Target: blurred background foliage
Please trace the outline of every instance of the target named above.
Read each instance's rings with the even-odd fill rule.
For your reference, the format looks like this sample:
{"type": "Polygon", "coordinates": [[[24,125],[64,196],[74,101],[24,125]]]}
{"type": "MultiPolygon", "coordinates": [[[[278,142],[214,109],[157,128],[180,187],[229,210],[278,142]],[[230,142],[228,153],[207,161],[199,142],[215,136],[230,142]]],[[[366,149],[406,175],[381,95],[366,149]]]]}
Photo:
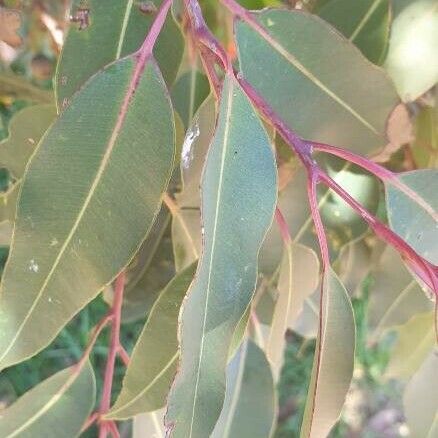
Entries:
{"type": "MultiPolygon", "coordinates": [[[[422,318],[430,318],[432,306],[396,255],[375,241],[363,224],[336,196],[320,192],[322,213],[328,231],[332,256],[337,259],[337,270],[352,296],[357,326],[356,360],[353,383],[339,424],[330,435],[334,437],[404,437],[410,434],[403,405],[404,388],[434,347],[431,341],[415,361],[407,355],[426,334],[422,318]],[[397,358],[408,364],[402,369],[395,365],[397,358]]],[[[274,6],[305,9],[321,16],[353,42],[371,62],[385,67],[394,79],[403,101],[388,122],[388,145],[373,158],[395,171],[438,167],[438,121],[436,75],[428,64],[423,79],[414,75],[407,82],[400,71],[400,52],[408,64],[418,65],[419,47],[423,47],[421,63],[437,64],[435,39],[435,59],[428,58],[429,42],[438,31],[421,24],[421,14],[431,2],[410,0],[354,1],[348,0],[240,0],[243,6],[252,9],[274,6]],[[365,11],[370,11],[370,3],[376,4],[364,26],[358,28],[365,11]],[[418,24],[415,37],[418,46],[412,44],[412,20],[418,24]],[[410,7],[411,23],[403,16],[410,7]]],[[[36,142],[51,121],[53,106],[45,110],[46,122],[22,111],[31,107],[53,104],[53,77],[69,22],[70,0],[0,0],[0,107],[0,217],[0,265],[2,270],[7,258],[16,191],[26,162],[36,142]],[[14,117],[20,118],[22,112],[25,124],[14,125],[14,117]],[[6,33],[6,26],[16,27],[17,32],[6,33]]],[[[164,207],[154,231],[129,269],[130,282],[124,302],[124,322],[121,334],[122,343],[129,353],[132,349],[155,298],[177,269],[188,265],[194,257],[186,254],[176,220],[170,227],[171,214],[164,207]]],[[[113,291],[109,288],[76,316],[49,347],[30,360],[6,370],[0,375],[0,409],[55,372],[77,361],[88,341],[90,331],[105,313],[113,291]]],[[[275,438],[298,437],[303,412],[315,346],[316,318],[305,307],[296,328],[288,332],[284,364],[278,385],[279,401],[278,423],[275,438]]],[[[281,140],[273,136],[278,158],[280,182],[280,206],[300,234],[300,241],[315,249],[315,237],[305,208],[298,212],[296,205],[305,205],[302,172],[295,158],[281,140]]],[[[193,135],[192,121],[195,111],[209,95],[208,83],[202,72],[196,72],[195,106],[189,109],[184,103],[191,86],[188,75],[193,66],[190,50],[186,50],[177,80],[171,91],[179,118],[179,148],[185,135],[193,135]]],[[[334,160],[321,163],[365,205],[385,220],[386,216],[381,186],[357,169],[334,160]]],[[[231,53],[235,52],[232,40],[232,23],[229,15],[217,5],[217,0],[205,0],[201,2],[209,25],[231,53]]],[[[262,252],[262,264],[259,284],[268,281],[274,291],[278,278],[282,247],[279,237],[272,231],[262,252]]],[[[181,206],[199,205],[196,189],[187,190],[202,166],[203,151],[199,149],[200,157],[192,159],[191,169],[183,174],[185,190],[175,201],[181,206]]],[[[107,329],[99,339],[91,355],[100,394],[109,338],[107,329]]],[[[214,126],[214,105],[207,99],[197,116],[205,126],[214,126]]],[[[269,292],[256,309],[260,322],[270,313],[269,292]]],[[[117,363],[114,395],[118,392],[124,372],[121,362],[117,363]]],[[[122,435],[127,437],[131,426],[129,420],[121,428],[122,435]]],[[[198,212],[180,209],[186,219],[198,212]]],[[[180,10],[176,1],[173,13],[178,20],[180,10]]],[[[176,180],[173,192],[179,191],[180,183],[176,180]]],[[[91,429],[84,436],[94,436],[95,430],[91,429]]]]}

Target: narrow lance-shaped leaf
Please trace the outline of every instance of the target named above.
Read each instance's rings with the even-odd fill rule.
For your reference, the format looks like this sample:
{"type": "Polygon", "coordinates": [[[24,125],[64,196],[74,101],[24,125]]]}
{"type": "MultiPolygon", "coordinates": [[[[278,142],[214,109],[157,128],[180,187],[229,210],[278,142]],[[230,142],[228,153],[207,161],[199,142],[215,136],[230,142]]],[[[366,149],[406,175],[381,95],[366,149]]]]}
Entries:
{"type": "Polygon", "coordinates": [[[318,438],[327,436],[339,417],[351,382],[353,372],[355,344],[355,324],[352,306],[347,292],[332,269],[330,267],[324,275],[323,284],[322,322],[318,336],[311,378],[301,432],[301,438],[318,438]]]}
{"type": "MultiPolygon", "coordinates": [[[[56,72],[55,84],[58,109],[65,108],[74,93],[94,74],[108,64],[134,52],[138,49],[149,31],[156,13],[144,13],[141,9],[143,2],[131,0],[122,1],[116,0],[89,0],[84,4],[82,0],[74,0],[71,12],[72,16],[83,20],[83,24],[71,23],[63,48],[56,72]]],[[[158,39],[154,52],[167,83],[171,84],[174,80],[182,57],[183,46],[180,31],[170,15],[158,39]]],[[[156,8],[160,6],[162,0],[154,1],[156,8]]]]}
{"type": "Polygon", "coordinates": [[[319,261],[316,255],[311,249],[299,244],[292,243],[286,246],[285,252],[280,269],[278,285],[278,297],[276,302],[267,349],[268,356],[272,364],[275,378],[278,379],[283,362],[284,349],[286,344],[285,337],[287,329],[292,326],[303,309],[304,302],[315,290],[318,284],[319,268],[319,261]]]}
{"type": "Polygon", "coordinates": [[[236,36],[240,67],[244,77],[262,96],[285,122],[306,139],[333,144],[367,154],[385,144],[385,122],[398,99],[392,84],[382,70],[369,63],[354,46],[318,17],[299,11],[273,10],[253,14],[251,24],[239,20],[236,24],[236,36]],[[350,80],[345,80],[346,74],[350,80]]]}
{"type": "Polygon", "coordinates": [[[398,175],[398,181],[406,187],[407,185],[408,193],[404,192],[389,180],[385,185],[387,197],[386,201],[389,223],[392,229],[411,245],[419,254],[434,264],[438,266],[438,193],[436,189],[438,178],[438,170],[429,169],[421,170],[403,173],[398,175]]]}
{"type": "Polygon", "coordinates": [[[134,348],[129,365],[126,372],[121,391],[116,402],[105,418],[122,419],[131,417],[141,413],[157,410],[165,405],[165,400],[175,374],[178,361],[178,347],[177,334],[178,316],[181,303],[193,278],[196,266],[192,265],[179,273],[167,286],[161,293],[153,307],[141,334],[134,348]]]}
{"type": "Polygon", "coordinates": [[[318,11],[318,15],[335,27],[361,50],[364,55],[374,63],[380,64],[385,56],[388,43],[391,20],[390,0],[358,0],[354,1],[346,0],[332,0],[327,3],[318,11]]]}
{"type": "Polygon", "coordinates": [[[269,363],[264,353],[254,342],[247,340],[242,345],[228,366],[227,371],[226,395],[223,409],[213,432],[210,438],[251,438],[258,437],[269,438],[272,431],[276,415],[276,396],[274,383],[269,363]]]}
{"type": "Polygon", "coordinates": [[[72,102],[44,136],[27,169],[23,183],[10,255],[2,280],[0,299],[0,369],[28,358],[49,344],[63,326],[129,263],[151,227],[160,205],[162,194],[168,183],[174,162],[174,128],[172,107],[162,78],[153,59],[136,55],[115,62],[94,76],[74,98],[72,102]]]}
{"type": "Polygon", "coordinates": [[[274,156],[266,133],[249,101],[234,78],[228,74],[223,87],[217,130],[208,154],[201,185],[202,195],[202,214],[204,229],[204,247],[195,280],[192,284],[183,308],[180,333],[181,353],[181,364],[168,400],[167,426],[173,437],[204,438],[211,433],[220,414],[225,394],[225,372],[230,344],[236,327],[247,309],[255,288],[257,269],[257,255],[265,234],[272,220],[276,198],[276,172],[274,156]]]}
{"type": "Polygon", "coordinates": [[[83,425],[94,405],[96,388],[94,373],[88,360],[80,369],[76,366],[71,367],[57,373],[41,383],[26,393],[7,409],[2,411],[0,417],[0,437],[5,438],[12,438],[17,437],[22,438],[51,437],[56,430],[56,437],[63,438],[70,438],[78,436],[83,425]]]}

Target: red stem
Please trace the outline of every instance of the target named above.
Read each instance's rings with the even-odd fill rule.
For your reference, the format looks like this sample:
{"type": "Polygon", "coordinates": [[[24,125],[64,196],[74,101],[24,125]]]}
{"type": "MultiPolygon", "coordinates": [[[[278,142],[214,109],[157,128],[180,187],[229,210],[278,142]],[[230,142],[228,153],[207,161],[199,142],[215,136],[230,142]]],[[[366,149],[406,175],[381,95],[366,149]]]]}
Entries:
{"type": "MultiPolygon", "coordinates": [[[[116,279],[115,283],[113,303],[111,313],[113,318],[112,323],[110,347],[108,352],[107,361],[104,379],[102,397],[99,412],[102,417],[110,408],[112,384],[114,375],[115,362],[117,354],[119,350],[120,342],[120,337],[121,313],[125,281],[125,273],[122,271],[116,279]]],[[[99,438],[106,438],[109,422],[102,421],[100,424],[99,438]]]]}
{"type": "Polygon", "coordinates": [[[275,218],[278,226],[280,230],[281,235],[285,245],[289,245],[292,243],[292,239],[290,234],[288,225],[280,209],[277,207],[275,211],[275,218]]]}
{"type": "Polygon", "coordinates": [[[129,365],[130,359],[129,355],[122,345],[119,343],[117,352],[124,365],[127,366],[129,365]]]}

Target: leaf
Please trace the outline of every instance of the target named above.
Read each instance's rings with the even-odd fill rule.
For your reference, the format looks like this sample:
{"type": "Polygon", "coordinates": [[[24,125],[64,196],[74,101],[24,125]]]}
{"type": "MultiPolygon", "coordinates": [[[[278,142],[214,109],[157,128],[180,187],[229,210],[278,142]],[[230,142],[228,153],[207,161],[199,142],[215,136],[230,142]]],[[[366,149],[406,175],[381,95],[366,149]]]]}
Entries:
{"type": "Polygon", "coordinates": [[[54,105],[46,104],[27,107],[15,114],[10,123],[9,128],[9,137],[0,143],[0,166],[6,168],[13,174],[15,178],[21,178],[24,172],[25,167],[36,146],[44,133],[56,117],[56,110],[54,105]]]}
{"type": "Polygon", "coordinates": [[[438,242],[438,196],[436,188],[436,183],[438,179],[438,170],[426,169],[408,172],[398,174],[396,183],[406,186],[410,192],[407,194],[390,181],[385,184],[386,192],[386,202],[389,223],[392,229],[418,252],[422,256],[434,264],[438,265],[438,247],[435,242],[438,242]]]}
{"type": "Polygon", "coordinates": [[[211,433],[220,414],[225,394],[225,371],[230,344],[236,327],[247,309],[253,295],[257,273],[257,254],[273,217],[277,191],[275,159],[266,133],[249,101],[234,78],[227,76],[223,87],[217,129],[207,157],[201,185],[202,197],[202,213],[204,229],[203,250],[196,276],[183,307],[180,332],[181,360],[179,371],[168,399],[167,428],[172,430],[172,436],[185,438],[206,437],[211,433]]]}
{"type": "Polygon", "coordinates": [[[287,329],[295,324],[298,317],[303,310],[304,302],[315,290],[318,284],[319,274],[319,261],[315,253],[310,249],[302,245],[292,243],[286,247],[280,269],[278,285],[278,297],[276,302],[267,349],[267,354],[272,366],[275,379],[277,382],[283,363],[283,359],[284,349],[286,344],[285,337],[287,329]]]}
{"type": "Polygon", "coordinates": [[[126,419],[141,413],[157,410],[165,405],[166,397],[176,371],[178,359],[178,347],[177,334],[178,316],[181,303],[193,278],[196,266],[192,265],[175,276],[160,294],[153,307],[134,348],[123,382],[122,388],[117,400],[106,417],[113,419],[126,419]]]}
{"type": "Polygon", "coordinates": [[[165,409],[160,409],[160,410],[148,413],[140,414],[134,417],[133,422],[133,431],[132,438],[165,438],[164,423],[165,409]]]}
{"type": "Polygon", "coordinates": [[[191,125],[192,119],[199,106],[208,97],[210,90],[208,80],[205,75],[194,68],[192,68],[180,76],[173,87],[171,94],[175,109],[179,114],[186,128],[191,125]]]}
{"type": "Polygon", "coordinates": [[[114,63],[92,78],[48,131],[28,166],[22,186],[10,256],[2,280],[0,299],[0,368],[12,365],[31,356],[49,344],[66,323],[104,288],[132,259],[151,227],[160,205],[162,194],[168,183],[174,162],[174,129],[172,108],[163,81],[154,61],[131,56],[114,63]]]}
{"type": "MultiPolygon", "coordinates": [[[[89,25],[83,28],[72,23],[68,32],[58,64],[55,82],[55,90],[58,109],[64,109],[75,92],[94,74],[108,64],[134,52],[138,49],[148,33],[156,14],[146,14],[141,11],[139,2],[128,0],[121,2],[117,0],[108,0],[104,2],[97,0],[88,0],[84,9],[88,11],[89,25]]],[[[170,14],[158,39],[154,52],[167,84],[173,84],[182,56],[183,46],[180,32],[170,14]]],[[[72,11],[73,17],[82,6],[82,0],[74,0],[72,11]]],[[[154,3],[158,8],[163,0],[159,0],[154,3]]]]}
{"type": "Polygon", "coordinates": [[[425,167],[438,168],[438,137],[437,133],[438,119],[438,91],[437,93],[437,106],[433,107],[427,107],[422,109],[417,116],[415,122],[415,141],[412,145],[411,148],[415,161],[420,168],[425,167]]]}
{"type": "Polygon", "coordinates": [[[410,432],[411,438],[433,438],[437,436],[438,428],[438,392],[436,389],[438,385],[438,376],[437,372],[438,366],[438,355],[436,351],[432,351],[429,355],[421,367],[406,386],[403,401],[407,422],[410,432]]]}
{"type": "Polygon", "coordinates": [[[5,192],[0,194],[0,224],[8,220],[12,225],[15,219],[17,202],[18,197],[20,184],[16,183],[5,192]]]}
{"type": "Polygon", "coordinates": [[[354,364],[355,336],[355,324],[352,306],[347,292],[332,269],[330,268],[324,275],[323,286],[323,297],[321,330],[318,334],[317,342],[311,378],[301,431],[301,437],[324,437],[328,435],[331,429],[338,419],[348,391],[352,377],[354,364]]]}
{"type": "Polygon", "coordinates": [[[327,3],[318,11],[318,15],[339,30],[350,41],[356,45],[369,60],[376,64],[381,64],[385,56],[388,43],[391,18],[390,0],[359,0],[353,2],[349,0],[332,0],[327,3]]]}
{"type": "Polygon", "coordinates": [[[414,315],[407,323],[398,328],[398,339],[392,350],[389,362],[385,373],[385,377],[390,378],[404,379],[409,378],[415,373],[425,359],[428,354],[433,348],[435,343],[434,316],[433,312],[414,315]]]}
{"type": "Polygon", "coordinates": [[[20,99],[27,100],[39,103],[53,103],[53,94],[50,92],[39,88],[33,85],[23,77],[12,73],[0,72],[0,95],[5,95],[12,96],[16,99],[20,99]]]}
{"type": "Polygon", "coordinates": [[[228,438],[237,437],[242,438],[269,437],[273,428],[276,415],[276,397],[273,379],[269,363],[263,351],[249,339],[241,347],[227,368],[227,379],[224,406],[211,438],[228,438]]]}
{"type": "Polygon", "coordinates": [[[384,251],[380,259],[371,272],[373,280],[370,290],[370,297],[368,311],[368,318],[370,326],[373,330],[372,336],[372,340],[377,341],[381,334],[386,330],[405,323],[416,313],[431,311],[432,303],[426,297],[421,288],[404,266],[398,254],[394,249],[387,247],[384,251]]]}
{"type": "Polygon", "coordinates": [[[59,372],[42,382],[19,398],[14,404],[1,412],[0,419],[0,436],[10,438],[17,437],[24,438],[49,437],[70,438],[78,436],[83,425],[94,405],[95,401],[96,384],[93,370],[88,360],[80,371],[74,366],[59,372]],[[59,423],[62,418],[62,425],[59,423]]]}
{"type": "Polygon", "coordinates": [[[394,82],[398,92],[404,102],[411,101],[416,99],[438,82],[438,61],[436,55],[436,42],[438,38],[438,7],[435,0],[413,0],[403,2],[399,1],[391,31],[388,54],[385,63],[385,67],[394,82]]]}
{"type": "Polygon", "coordinates": [[[383,71],[369,63],[354,46],[342,37],[320,18],[300,11],[267,10],[253,14],[256,23],[250,25],[241,21],[236,22],[236,35],[240,66],[244,77],[268,103],[279,116],[302,137],[310,140],[333,144],[367,155],[385,143],[385,122],[397,100],[395,90],[383,71]]]}
{"type": "Polygon", "coordinates": [[[200,200],[199,183],[207,152],[213,136],[216,122],[215,99],[211,94],[200,107],[187,131],[182,150],[181,163],[182,185],[182,191],[176,195],[176,201],[178,208],[172,211],[173,218],[172,223],[172,240],[174,248],[175,265],[178,272],[198,259],[201,248],[200,200]]]}
{"type": "Polygon", "coordinates": [[[20,29],[21,25],[21,17],[19,11],[7,9],[0,6],[0,41],[3,41],[9,45],[13,47],[18,47],[23,43],[22,39],[18,33],[20,29]]]}

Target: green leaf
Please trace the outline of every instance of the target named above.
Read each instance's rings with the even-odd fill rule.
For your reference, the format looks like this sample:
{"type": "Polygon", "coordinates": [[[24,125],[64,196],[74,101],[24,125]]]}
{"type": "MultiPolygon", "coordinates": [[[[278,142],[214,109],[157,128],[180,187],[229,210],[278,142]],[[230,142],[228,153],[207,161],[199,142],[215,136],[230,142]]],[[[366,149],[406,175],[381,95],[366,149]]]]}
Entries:
{"type": "Polygon", "coordinates": [[[381,334],[386,330],[405,323],[414,315],[417,313],[430,311],[432,307],[432,302],[426,298],[425,293],[404,266],[398,254],[394,249],[387,247],[371,272],[373,280],[370,290],[370,298],[368,312],[368,318],[370,326],[373,330],[372,336],[372,340],[377,341],[381,334]]]}
{"type": "Polygon", "coordinates": [[[419,97],[438,82],[438,62],[436,54],[436,42],[438,38],[438,7],[435,0],[416,0],[400,1],[394,3],[395,16],[391,31],[388,54],[385,63],[386,69],[393,80],[399,94],[403,101],[413,101],[419,97]]]}
{"type": "Polygon", "coordinates": [[[276,416],[276,397],[273,379],[269,363],[263,351],[249,340],[244,343],[228,366],[225,401],[221,414],[213,432],[210,438],[228,438],[237,437],[241,438],[270,437],[276,416]]]}
{"type": "Polygon", "coordinates": [[[402,173],[397,176],[398,182],[406,186],[410,192],[407,194],[390,181],[385,184],[386,192],[386,202],[389,223],[392,229],[418,252],[422,256],[434,264],[438,264],[438,212],[438,194],[436,188],[436,183],[438,179],[438,170],[426,169],[402,173]]]}
{"type": "Polygon", "coordinates": [[[313,437],[317,438],[327,436],[339,417],[351,382],[354,364],[355,336],[355,324],[352,306],[347,292],[332,269],[331,268],[324,274],[323,287],[322,323],[320,332],[318,333],[317,344],[309,389],[301,431],[301,437],[313,437]]]}
{"type": "Polygon", "coordinates": [[[385,374],[386,378],[392,378],[405,379],[410,377],[415,373],[432,349],[435,343],[434,316],[434,312],[420,314],[414,315],[408,322],[398,328],[398,339],[392,350],[390,358],[385,374]]]}
{"type": "Polygon", "coordinates": [[[2,280],[0,299],[0,368],[12,365],[31,356],[49,344],[64,325],[126,266],[137,251],[152,225],[171,174],[174,158],[174,132],[173,113],[163,80],[152,58],[145,63],[133,55],[114,63],[92,78],[48,131],[32,158],[25,175],[19,202],[14,236],[9,259],[2,280]]]}
{"type": "Polygon", "coordinates": [[[436,390],[438,386],[438,376],[437,372],[438,366],[438,356],[436,351],[432,351],[429,355],[421,367],[406,386],[403,401],[407,422],[410,432],[411,438],[433,438],[437,436],[438,428],[438,391],[436,390]]]}
{"type": "Polygon", "coordinates": [[[53,94],[50,92],[39,88],[33,85],[23,77],[13,74],[14,73],[0,72],[0,95],[8,95],[18,99],[28,100],[39,103],[53,103],[53,94]]]}
{"type": "Polygon", "coordinates": [[[275,378],[277,380],[283,364],[283,356],[286,343],[285,337],[287,329],[295,324],[296,320],[303,310],[304,302],[315,290],[318,284],[319,278],[319,261],[317,256],[311,249],[299,244],[292,243],[285,248],[285,253],[281,264],[278,283],[277,287],[278,291],[278,296],[275,307],[267,349],[267,354],[272,365],[275,378]]]}
{"type": "Polygon", "coordinates": [[[391,18],[390,0],[332,0],[327,3],[318,11],[318,15],[338,29],[346,37],[358,47],[367,58],[376,64],[381,64],[385,56],[388,43],[391,18]]]}
{"type": "Polygon", "coordinates": [[[191,125],[192,119],[199,106],[207,97],[209,95],[210,89],[208,80],[205,75],[201,73],[195,68],[192,68],[180,76],[173,87],[171,95],[172,97],[172,101],[176,110],[179,114],[186,128],[191,125]]]}
{"type": "Polygon", "coordinates": [[[234,78],[227,75],[224,83],[216,132],[207,157],[201,185],[202,197],[202,212],[204,229],[203,250],[196,277],[185,301],[181,318],[180,340],[181,344],[181,365],[168,400],[167,428],[172,429],[172,436],[185,438],[206,437],[212,432],[221,410],[225,393],[225,371],[230,344],[237,325],[246,311],[254,292],[257,273],[257,254],[269,226],[272,221],[277,192],[275,159],[266,133],[252,106],[234,78]]]}
{"type": "Polygon", "coordinates": [[[19,191],[20,184],[18,182],[13,185],[5,192],[0,193],[0,223],[5,221],[9,221],[12,225],[15,218],[17,202],[19,191]]]}
{"type": "MultiPolygon", "coordinates": [[[[438,106],[437,104],[433,107],[426,107],[421,109],[415,120],[415,140],[411,147],[415,162],[419,168],[429,167],[432,168],[438,168],[438,106]]],[[[436,100],[438,103],[438,91],[436,91],[436,100]]]]}
{"type": "MultiPolygon", "coordinates": [[[[155,13],[147,14],[140,11],[140,3],[133,0],[128,0],[121,2],[117,0],[108,0],[104,2],[97,0],[87,0],[86,7],[89,11],[89,26],[81,29],[74,23],[70,26],[58,64],[55,81],[55,90],[58,109],[64,109],[73,95],[90,77],[109,63],[134,52],[139,48],[149,31],[155,17],[155,13]]],[[[173,84],[182,56],[183,46],[180,32],[170,13],[164,27],[158,39],[154,52],[167,84],[173,84]]],[[[72,11],[73,16],[79,7],[83,6],[82,0],[74,0],[72,11]]],[[[163,0],[158,0],[154,3],[158,8],[163,0]]]]}
{"type": "Polygon", "coordinates": [[[129,418],[141,413],[157,410],[165,405],[166,397],[176,371],[178,360],[178,346],[177,333],[178,317],[180,306],[194,275],[196,265],[191,265],[176,276],[160,294],[153,307],[134,348],[129,365],[126,372],[121,391],[114,405],[105,418],[118,419],[129,418]]]}
{"type": "Polygon", "coordinates": [[[140,414],[134,417],[133,422],[133,429],[132,438],[143,438],[147,437],[154,438],[165,438],[164,421],[165,409],[160,409],[160,410],[148,413],[140,414]]]}
{"type": "Polygon", "coordinates": [[[266,10],[253,15],[262,29],[257,29],[241,21],[237,21],[236,34],[240,65],[244,78],[253,86],[284,121],[306,139],[333,144],[365,154],[369,154],[385,144],[385,122],[398,99],[391,83],[382,70],[369,63],[356,48],[318,17],[300,11],[266,10]]]}
{"type": "Polygon", "coordinates": [[[15,178],[21,178],[24,172],[25,167],[36,146],[44,133],[56,117],[56,108],[51,104],[44,104],[27,107],[15,114],[10,123],[9,128],[9,137],[0,143],[0,166],[5,167],[13,174],[15,178]]]}
{"type": "Polygon", "coordinates": [[[49,437],[70,438],[79,436],[81,428],[94,406],[96,389],[94,373],[88,360],[80,371],[74,366],[59,372],[41,383],[26,393],[7,409],[2,411],[0,417],[0,436],[10,438],[17,437],[24,438],[49,437]]]}

